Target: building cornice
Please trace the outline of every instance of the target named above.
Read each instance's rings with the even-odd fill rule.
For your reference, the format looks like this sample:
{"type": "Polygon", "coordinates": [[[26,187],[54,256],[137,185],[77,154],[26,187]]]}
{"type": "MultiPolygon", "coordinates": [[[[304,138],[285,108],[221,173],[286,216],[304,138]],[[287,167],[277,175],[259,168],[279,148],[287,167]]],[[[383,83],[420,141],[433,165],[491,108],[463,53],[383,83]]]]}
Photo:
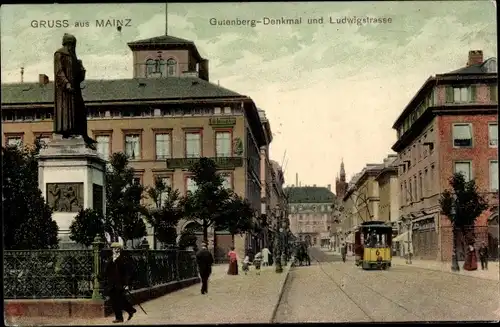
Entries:
{"type": "Polygon", "coordinates": [[[376,181],[379,181],[383,176],[388,175],[397,175],[398,171],[397,167],[391,166],[387,167],[384,167],[380,172],[375,178],[376,181]]]}
{"type": "Polygon", "coordinates": [[[356,189],[367,181],[368,177],[376,177],[381,172],[382,168],[369,168],[371,169],[366,169],[356,182],[355,187],[356,189]]]}
{"type": "Polygon", "coordinates": [[[498,113],[498,108],[497,104],[444,104],[446,105],[438,106],[428,107],[423,113],[395,143],[391,148],[393,151],[398,153],[405,148],[418,137],[431,121],[435,117],[441,115],[482,115],[489,114],[494,115],[498,113]]]}
{"type": "MultiPolygon", "coordinates": [[[[144,100],[124,100],[118,99],[110,101],[85,101],[85,105],[89,107],[118,106],[128,106],[151,105],[174,104],[208,104],[206,103],[215,104],[240,103],[243,101],[253,101],[247,97],[212,97],[210,98],[166,99],[144,100]]],[[[54,108],[54,102],[38,103],[34,103],[30,102],[28,103],[2,104],[2,109],[20,109],[18,110],[26,109],[49,108],[54,108]]]]}
{"type": "Polygon", "coordinates": [[[472,84],[475,82],[483,82],[493,83],[498,81],[498,73],[485,73],[483,74],[439,74],[434,77],[429,77],[412,98],[398,118],[397,118],[392,127],[394,129],[398,128],[410,113],[414,111],[432,88],[438,85],[452,85],[461,84],[466,81],[472,84]]]}

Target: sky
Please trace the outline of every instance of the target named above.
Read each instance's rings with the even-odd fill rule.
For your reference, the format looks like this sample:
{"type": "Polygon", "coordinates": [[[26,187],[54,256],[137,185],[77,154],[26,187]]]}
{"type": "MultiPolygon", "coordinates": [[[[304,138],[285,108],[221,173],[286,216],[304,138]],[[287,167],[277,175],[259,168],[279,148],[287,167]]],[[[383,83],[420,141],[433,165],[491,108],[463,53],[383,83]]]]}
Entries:
{"type": "Polygon", "coordinates": [[[109,79],[132,78],[132,54],[126,42],[164,35],[166,24],[170,35],[194,41],[201,55],[210,60],[210,81],[252,98],[258,107],[266,111],[274,137],[271,146],[271,158],[284,164],[286,184],[294,184],[297,172],[302,185],[334,186],[342,157],[345,164],[348,180],[368,163],[379,163],[390,153],[396,138],[392,125],[412,97],[429,76],[454,70],[465,66],[469,50],[483,50],[485,59],[497,56],[495,3],[486,1],[385,2],[224,3],[144,4],[9,5],[0,7],[1,29],[1,83],[20,82],[20,66],[25,66],[24,81],[37,81],[40,72],[52,76],[53,52],[60,47],[62,34],[71,33],[78,38],[77,53],[85,64],[88,79],[109,79]],[[210,20],[247,20],[268,21],[264,19],[302,18],[302,23],[294,25],[275,25],[260,23],[253,26],[212,26],[210,20]],[[115,27],[96,27],[96,20],[119,19],[130,20],[130,26],[126,26],[119,32],[115,27]],[[342,23],[342,18],[385,18],[385,22],[342,23]],[[70,27],[38,27],[42,21],[68,20],[70,27]],[[88,27],[74,27],[77,22],[88,23],[88,27]],[[316,22],[308,25],[307,18],[317,18],[316,22]]]}

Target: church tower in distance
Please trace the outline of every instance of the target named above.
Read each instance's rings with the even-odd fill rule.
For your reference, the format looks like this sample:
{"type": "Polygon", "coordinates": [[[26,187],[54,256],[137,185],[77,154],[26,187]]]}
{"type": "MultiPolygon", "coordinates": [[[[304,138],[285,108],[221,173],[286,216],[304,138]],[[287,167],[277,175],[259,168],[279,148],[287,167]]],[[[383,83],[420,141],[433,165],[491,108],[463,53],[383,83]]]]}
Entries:
{"type": "Polygon", "coordinates": [[[336,194],[337,198],[342,199],[346,193],[348,184],[347,185],[346,178],[345,170],[344,166],[343,159],[342,159],[340,167],[340,179],[338,176],[336,179],[336,194]]]}

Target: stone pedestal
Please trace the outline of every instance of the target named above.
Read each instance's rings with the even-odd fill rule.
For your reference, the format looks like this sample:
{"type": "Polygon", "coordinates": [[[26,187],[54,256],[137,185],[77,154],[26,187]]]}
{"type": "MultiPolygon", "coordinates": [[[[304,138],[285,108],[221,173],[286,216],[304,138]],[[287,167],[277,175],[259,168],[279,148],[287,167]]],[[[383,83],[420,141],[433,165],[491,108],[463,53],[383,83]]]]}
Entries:
{"type": "Polygon", "coordinates": [[[53,219],[57,222],[59,229],[59,235],[62,249],[69,243],[69,226],[81,208],[101,209],[105,215],[105,161],[99,157],[97,151],[87,148],[82,137],[63,139],[56,134],[54,139],[48,143],[47,147],[41,150],[38,157],[39,173],[39,186],[46,201],[53,209],[53,219]]]}

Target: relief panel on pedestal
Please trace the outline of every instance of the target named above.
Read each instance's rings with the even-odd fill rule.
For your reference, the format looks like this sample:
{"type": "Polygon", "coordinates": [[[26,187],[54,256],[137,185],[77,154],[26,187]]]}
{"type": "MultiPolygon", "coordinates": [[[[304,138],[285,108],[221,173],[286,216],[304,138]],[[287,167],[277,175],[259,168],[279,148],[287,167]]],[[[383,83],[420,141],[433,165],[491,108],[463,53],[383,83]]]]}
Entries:
{"type": "Polygon", "coordinates": [[[83,189],[84,183],[47,183],[46,188],[47,204],[56,212],[78,212],[83,209],[84,201],[84,193],[83,189]]]}

